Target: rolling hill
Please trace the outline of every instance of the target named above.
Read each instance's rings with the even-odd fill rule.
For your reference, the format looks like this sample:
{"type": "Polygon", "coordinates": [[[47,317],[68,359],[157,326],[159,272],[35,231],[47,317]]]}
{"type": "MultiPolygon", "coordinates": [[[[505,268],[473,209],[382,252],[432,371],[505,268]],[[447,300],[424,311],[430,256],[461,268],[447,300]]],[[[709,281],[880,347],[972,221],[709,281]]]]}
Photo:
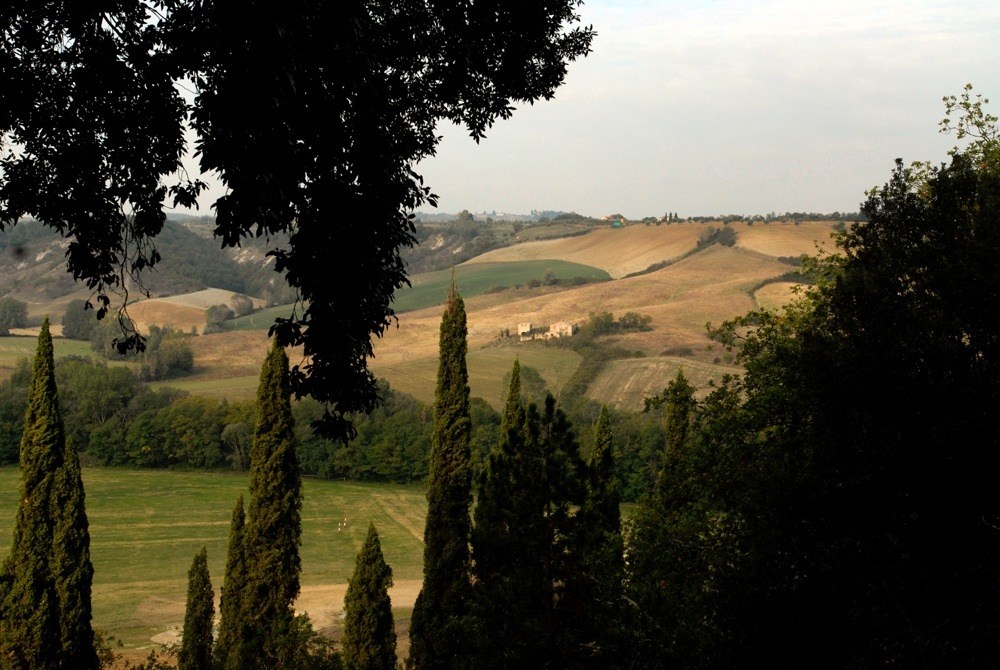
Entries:
{"type": "MultiPolygon", "coordinates": [[[[456,278],[466,300],[469,323],[470,377],[473,392],[497,406],[502,402],[501,380],[515,357],[537,370],[557,394],[579,364],[579,355],[566,348],[501,336],[523,322],[543,327],[558,321],[583,322],[591,313],[632,311],[652,317],[651,330],[610,337],[607,341],[642,357],[610,363],[589,389],[592,398],[625,408],[639,408],[642,394],[658,392],[681,366],[704,392],[710,380],[732,370],[723,354],[709,349],[705,323],[719,323],[760,306],[773,309],[791,298],[794,283],[782,280],[793,269],[788,260],[828,244],[834,222],[728,224],[736,235],[732,246],[698,244],[708,229],[722,224],[685,222],[668,225],[636,225],[572,229],[569,237],[526,241],[490,251],[456,267],[456,278]],[[592,283],[557,282],[583,276],[592,283]]],[[[372,370],[397,388],[430,402],[435,384],[438,328],[450,270],[414,274],[412,287],[397,295],[398,323],[375,341],[372,370]]],[[[196,393],[235,398],[251,397],[266,348],[266,331],[274,316],[289,314],[292,306],[279,306],[232,321],[232,332],[194,338],[195,374],[171,383],[196,393]]],[[[185,330],[203,327],[205,307],[226,302],[232,291],[212,288],[135,303],[130,312],[142,324],[166,324],[185,330]]],[[[48,290],[41,288],[32,314],[56,309],[65,296],[43,299],[48,290]]],[[[24,282],[16,276],[7,281],[24,282]]]]}

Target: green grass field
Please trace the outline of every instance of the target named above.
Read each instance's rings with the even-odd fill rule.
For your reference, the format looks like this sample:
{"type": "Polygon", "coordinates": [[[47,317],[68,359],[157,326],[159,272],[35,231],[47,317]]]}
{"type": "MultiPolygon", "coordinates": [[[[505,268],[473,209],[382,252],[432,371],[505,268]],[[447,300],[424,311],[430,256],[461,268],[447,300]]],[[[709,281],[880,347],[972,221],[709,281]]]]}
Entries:
{"type": "Polygon", "coordinates": [[[150,383],[150,387],[158,389],[168,387],[186,391],[194,395],[201,395],[233,401],[255,399],[259,382],[259,375],[244,376],[205,380],[190,380],[178,379],[150,383]]]}
{"type": "MultiPolygon", "coordinates": [[[[119,638],[130,648],[155,646],[150,639],[182,625],[188,570],[195,554],[204,545],[208,550],[210,573],[217,594],[222,581],[230,516],[238,495],[246,493],[247,478],[243,474],[88,468],[83,471],[94,568],[94,626],[119,638]]],[[[309,479],[304,481],[302,565],[302,587],[299,608],[308,610],[318,628],[337,634],[337,615],[342,609],[343,591],[371,520],[377,526],[387,562],[392,566],[397,585],[414,596],[422,575],[422,539],[426,501],[422,486],[381,485],[309,479]],[[337,523],[348,517],[347,530],[338,533],[337,523]]],[[[0,467],[0,556],[7,556],[20,483],[17,468],[0,467]]],[[[405,627],[408,611],[400,610],[398,619],[405,627]]]]}
{"type": "MultiPolygon", "coordinates": [[[[37,345],[37,337],[22,337],[9,336],[0,338],[0,380],[5,379],[10,376],[18,360],[22,358],[29,358],[34,355],[37,345]]],[[[54,354],[56,358],[73,355],[89,357],[94,355],[89,342],[59,338],[53,338],[54,354]]]]}

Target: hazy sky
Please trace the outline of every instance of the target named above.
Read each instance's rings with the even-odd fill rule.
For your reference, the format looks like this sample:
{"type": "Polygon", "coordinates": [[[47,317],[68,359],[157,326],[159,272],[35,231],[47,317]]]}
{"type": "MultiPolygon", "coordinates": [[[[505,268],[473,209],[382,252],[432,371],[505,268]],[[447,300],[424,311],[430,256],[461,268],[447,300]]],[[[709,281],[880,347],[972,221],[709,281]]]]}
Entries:
{"type": "Polygon", "coordinates": [[[519,109],[511,120],[499,122],[478,146],[458,127],[442,125],[439,153],[417,167],[440,198],[439,211],[502,211],[525,213],[533,209],[573,210],[594,216],[616,212],[635,218],[675,211],[681,215],[856,210],[867,188],[886,182],[895,158],[942,161],[955,139],[936,132],[943,114],[942,95],[959,93],[967,81],[995,101],[990,109],[1000,111],[1000,2],[849,1],[739,1],[589,0],[580,10],[585,24],[592,24],[598,33],[590,56],[570,65],[567,80],[554,99],[519,109]]]}

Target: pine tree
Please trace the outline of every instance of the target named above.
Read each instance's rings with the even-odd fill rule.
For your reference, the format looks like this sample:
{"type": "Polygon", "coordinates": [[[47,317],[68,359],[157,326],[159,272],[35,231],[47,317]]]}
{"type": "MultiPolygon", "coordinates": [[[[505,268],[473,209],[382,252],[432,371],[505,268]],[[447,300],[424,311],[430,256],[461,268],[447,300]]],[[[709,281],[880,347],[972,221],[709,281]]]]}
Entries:
{"type": "Polygon", "coordinates": [[[75,449],[67,445],[58,403],[54,372],[53,347],[47,318],[41,327],[28,395],[20,452],[22,483],[20,501],[13,526],[10,554],[3,569],[6,585],[0,626],[0,647],[6,667],[30,670],[69,667],[85,670],[98,667],[91,624],[91,583],[93,570],[89,557],[89,534],[84,506],[84,496],[75,449]]]}
{"type": "Polygon", "coordinates": [[[252,444],[249,483],[250,502],[244,540],[247,552],[245,597],[247,622],[245,639],[247,658],[262,667],[291,667],[290,648],[286,643],[293,617],[293,603],[299,592],[301,528],[301,480],[296,453],[296,442],[290,404],[288,360],[284,350],[274,344],[263,364],[258,392],[258,419],[252,444]]]}
{"type": "Polygon", "coordinates": [[[346,614],[342,644],[342,657],[347,670],[396,670],[396,636],[388,589],[393,584],[391,567],[386,564],[381,550],[380,541],[374,523],[370,523],[366,539],[356,559],[355,569],[345,596],[345,610],[346,614]]]}
{"type": "Polygon", "coordinates": [[[195,557],[189,572],[189,579],[182,642],[178,658],[178,670],[212,670],[212,630],[214,614],[214,596],[207,564],[207,550],[203,547],[195,557]]]}
{"type": "Polygon", "coordinates": [[[219,670],[239,670],[245,665],[243,651],[244,630],[246,625],[244,594],[246,579],[247,559],[244,538],[245,518],[242,494],[238,500],[232,515],[224,580],[220,601],[220,622],[218,634],[213,649],[215,667],[219,670]]]}
{"type": "Polygon", "coordinates": [[[455,286],[453,279],[440,329],[439,362],[435,403],[435,420],[430,459],[430,481],[424,541],[424,582],[415,604],[411,621],[408,666],[420,670],[457,667],[468,655],[467,609],[471,590],[469,547],[471,490],[469,392],[466,362],[467,330],[464,303],[455,286]]]}

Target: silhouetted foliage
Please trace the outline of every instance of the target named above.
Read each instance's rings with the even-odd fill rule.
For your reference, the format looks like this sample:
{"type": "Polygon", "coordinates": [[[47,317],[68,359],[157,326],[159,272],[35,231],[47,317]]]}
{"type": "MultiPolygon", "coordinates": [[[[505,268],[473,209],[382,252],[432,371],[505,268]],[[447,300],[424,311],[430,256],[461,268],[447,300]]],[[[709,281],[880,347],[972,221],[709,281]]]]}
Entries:
{"type": "Polygon", "coordinates": [[[28,212],[73,240],[66,257],[70,271],[96,292],[100,311],[109,307],[108,293],[161,258],[149,243],[164,227],[163,205],[169,192],[175,204],[192,205],[203,184],[182,180],[169,187],[159,185],[179,169],[186,120],[197,134],[202,171],[217,173],[227,190],[215,203],[217,238],[230,247],[249,237],[288,235],[287,244],[270,247],[275,268],[309,305],[297,318],[277,320],[273,331],[281,346],[302,345],[311,363],[293,370],[292,387],[328,404],[324,430],[339,437],[351,433],[347,414],[370,410],[376,402],[374,378],[367,367],[372,341],[392,321],[391,293],[408,281],[398,251],[414,242],[410,211],[435,199],[411,166],[436,150],[438,120],[462,122],[477,139],[498,119],[511,116],[514,103],[549,98],[565,77],[566,64],[588,52],[594,31],[579,27],[575,0],[547,0],[526,5],[506,2],[471,13],[462,5],[357,2],[334,10],[324,5],[300,5],[279,14],[256,5],[234,14],[186,0],[162,4],[133,1],[113,7],[17,5],[0,33],[9,61],[0,78],[1,133],[24,149],[3,158],[0,219],[7,228],[28,212]],[[173,84],[184,76],[198,82],[198,95],[189,104],[173,84]]]}
{"type": "Polygon", "coordinates": [[[471,593],[469,552],[471,487],[471,425],[467,365],[467,329],[464,303],[453,280],[440,327],[439,360],[435,401],[427,513],[424,535],[424,581],[415,604],[411,621],[409,666],[416,669],[451,668],[467,663],[471,650],[469,635],[468,610],[471,593]]]}

